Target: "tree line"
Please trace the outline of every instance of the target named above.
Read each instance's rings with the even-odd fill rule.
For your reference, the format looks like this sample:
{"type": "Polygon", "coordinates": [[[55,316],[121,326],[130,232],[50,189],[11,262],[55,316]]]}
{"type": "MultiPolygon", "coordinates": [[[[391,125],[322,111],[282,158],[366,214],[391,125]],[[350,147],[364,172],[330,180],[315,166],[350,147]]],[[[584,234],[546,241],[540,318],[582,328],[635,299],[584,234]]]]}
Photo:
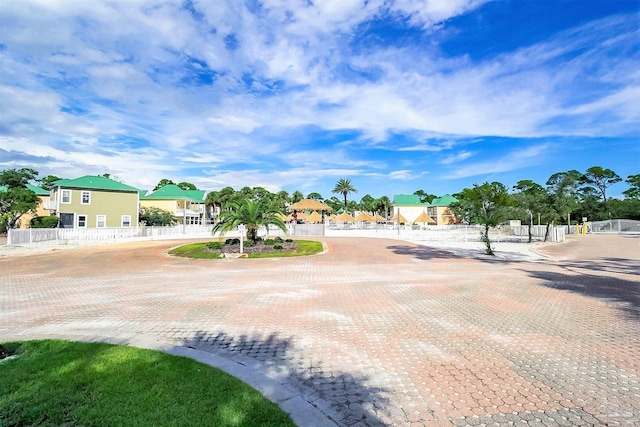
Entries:
{"type": "MultiPolygon", "coordinates": [[[[530,180],[520,180],[512,189],[499,182],[486,183],[467,188],[453,195],[460,201],[451,207],[460,219],[471,224],[483,224],[489,227],[510,219],[519,219],[525,224],[575,223],[585,217],[592,221],[616,218],[640,219],[640,174],[630,175],[625,181],[629,188],[623,191],[624,199],[607,198],[607,189],[623,179],[610,169],[594,166],[582,173],[576,170],[554,173],[543,185],[530,180]]],[[[325,198],[318,192],[311,192],[305,196],[301,191],[288,192],[284,190],[273,193],[262,187],[244,187],[238,190],[229,186],[208,193],[205,201],[206,205],[220,212],[234,204],[239,205],[244,200],[258,202],[283,212],[292,204],[306,198],[322,201],[336,211],[363,211],[389,217],[392,200],[386,196],[376,198],[367,193],[357,201],[348,199],[348,195],[359,192],[349,178],[340,178],[331,191],[332,196],[325,198]]],[[[38,172],[30,168],[3,170],[0,174],[0,186],[5,191],[0,191],[0,232],[17,225],[17,220],[24,214],[35,210],[39,202],[38,197],[26,187],[29,182],[49,190],[60,177],[51,175],[38,179],[38,172]]],[[[166,185],[174,184],[186,190],[195,190],[196,186],[188,182],[175,183],[169,179],[161,179],[154,191],[166,185]]],[[[420,189],[414,192],[423,203],[429,203],[438,196],[420,189]]],[[[107,174],[102,174],[107,178],[118,179],[107,174]]],[[[158,221],[166,223],[166,217],[158,221]]],[[[150,217],[152,223],[157,220],[150,217]]]]}

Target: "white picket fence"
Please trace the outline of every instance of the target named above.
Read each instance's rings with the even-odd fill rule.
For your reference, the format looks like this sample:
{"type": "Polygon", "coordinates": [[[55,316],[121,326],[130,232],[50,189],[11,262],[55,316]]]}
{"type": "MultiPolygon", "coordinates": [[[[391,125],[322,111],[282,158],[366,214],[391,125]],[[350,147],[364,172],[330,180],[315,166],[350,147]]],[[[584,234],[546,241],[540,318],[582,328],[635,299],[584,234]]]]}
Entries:
{"type": "MultiPolygon", "coordinates": [[[[258,234],[262,236],[323,236],[380,237],[394,239],[406,239],[440,241],[480,241],[481,227],[476,225],[422,226],[399,226],[395,224],[380,224],[352,223],[332,224],[288,224],[286,233],[277,227],[261,228],[258,234]]],[[[213,226],[189,225],[180,225],[167,227],[109,228],[66,228],[44,229],[12,229],[8,231],[7,245],[16,245],[49,242],[64,244],[75,242],[91,242],[145,240],[156,240],[211,237],[213,226]]],[[[490,229],[490,239],[497,241],[508,241],[521,242],[528,238],[527,226],[520,227],[499,227],[490,229]]],[[[553,227],[548,240],[554,242],[564,241],[566,227],[553,227]]],[[[536,241],[542,241],[545,233],[544,226],[534,227],[534,236],[536,241]]],[[[224,234],[225,237],[237,237],[240,233],[234,231],[224,234]]]]}
{"type": "Polygon", "coordinates": [[[7,236],[7,245],[27,244],[43,242],[53,242],[64,243],[74,241],[89,241],[98,242],[105,241],[148,240],[158,240],[167,238],[196,237],[202,237],[211,236],[212,226],[184,225],[164,227],[113,228],[76,228],[32,229],[9,229],[7,236]]]}

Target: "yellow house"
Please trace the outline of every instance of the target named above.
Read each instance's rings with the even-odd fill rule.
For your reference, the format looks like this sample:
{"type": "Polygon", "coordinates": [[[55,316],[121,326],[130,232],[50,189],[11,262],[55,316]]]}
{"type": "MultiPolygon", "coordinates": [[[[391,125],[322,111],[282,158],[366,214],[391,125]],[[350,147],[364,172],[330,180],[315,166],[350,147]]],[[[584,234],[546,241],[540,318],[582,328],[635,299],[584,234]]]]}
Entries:
{"type": "Polygon", "coordinates": [[[447,194],[439,198],[434,199],[429,205],[426,212],[435,220],[437,225],[448,225],[461,223],[460,221],[448,207],[459,200],[448,194],[447,194]]]}
{"type": "Polygon", "coordinates": [[[411,195],[395,195],[392,202],[393,210],[393,217],[397,217],[398,213],[407,220],[407,224],[412,224],[422,213],[429,205],[420,201],[420,196],[413,194],[411,195]]]}
{"type": "Polygon", "coordinates": [[[144,193],[140,195],[140,207],[156,207],[171,212],[172,215],[177,218],[180,224],[202,224],[205,218],[205,190],[185,190],[174,184],[168,184],[148,194],[144,193]]]}
{"type": "Polygon", "coordinates": [[[23,229],[29,227],[32,219],[37,216],[47,216],[51,215],[51,211],[47,207],[49,206],[50,194],[48,191],[36,186],[27,183],[27,188],[35,193],[39,197],[40,201],[37,208],[35,212],[27,213],[21,216],[18,221],[19,227],[23,229]]]}
{"type": "Polygon", "coordinates": [[[54,182],[54,186],[50,192],[49,209],[55,209],[60,220],[60,227],[67,228],[80,228],[131,227],[138,227],[138,210],[139,202],[138,189],[102,176],[85,176],[75,179],[65,179],[54,182]]]}

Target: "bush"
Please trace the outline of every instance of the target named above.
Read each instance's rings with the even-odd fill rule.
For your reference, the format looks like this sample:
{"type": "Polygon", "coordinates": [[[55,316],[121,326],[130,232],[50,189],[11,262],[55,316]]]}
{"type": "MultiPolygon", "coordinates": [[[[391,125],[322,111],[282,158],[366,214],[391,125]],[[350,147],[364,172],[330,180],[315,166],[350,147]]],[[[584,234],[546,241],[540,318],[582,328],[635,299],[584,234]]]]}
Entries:
{"type": "Polygon", "coordinates": [[[282,250],[283,248],[283,246],[279,244],[275,244],[273,248],[276,250],[282,250]]]}
{"type": "Polygon", "coordinates": [[[256,243],[264,241],[263,240],[263,238],[259,236],[256,236],[255,241],[256,243]]]}
{"type": "Polygon", "coordinates": [[[285,242],[289,243],[293,242],[293,239],[289,239],[291,238],[287,239],[286,238],[285,242]]]}
{"type": "Polygon", "coordinates": [[[245,247],[252,247],[256,245],[256,242],[253,240],[249,239],[245,241],[244,244],[245,247]]]}
{"type": "Polygon", "coordinates": [[[283,242],[283,239],[281,237],[277,236],[274,240],[276,241],[274,242],[281,243],[283,242]]]}
{"type": "Polygon", "coordinates": [[[59,218],[56,216],[38,216],[31,219],[30,226],[32,228],[56,228],[58,224],[59,218]]]}
{"type": "Polygon", "coordinates": [[[237,238],[229,238],[231,239],[226,239],[225,243],[228,245],[232,245],[239,244],[240,240],[237,238]]]}
{"type": "Polygon", "coordinates": [[[206,244],[207,248],[212,249],[223,249],[221,248],[225,245],[223,244],[225,243],[216,241],[214,242],[210,242],[206,244]]]}
{"type": "Polygon", "coordinates": [[[272,239],[266,239],[265,241],[264,239],[264,244],[270,246],[275,244],[275,241],[272,239]]]}

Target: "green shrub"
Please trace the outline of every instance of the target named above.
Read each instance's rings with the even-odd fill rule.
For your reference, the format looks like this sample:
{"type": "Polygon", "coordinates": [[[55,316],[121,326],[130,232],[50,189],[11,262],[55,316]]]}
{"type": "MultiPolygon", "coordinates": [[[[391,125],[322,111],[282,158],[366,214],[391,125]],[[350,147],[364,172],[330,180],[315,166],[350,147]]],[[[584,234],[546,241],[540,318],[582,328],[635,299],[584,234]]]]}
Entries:
{"type": "Polygon", "coordinates": [[[277,236],[274,240],[276,241],[274,242],[281,243],[283,242],[283,239],[281,237],[277,236]]]}
{"type": "Polygon", "coordinates": [[[256,243],[264,241],[263,240],[263,238],[259,236],[256,236],[255,241],[256,243]]]}
{"type": "Polygon", "coordinates": [[[59,218],[56,216],[38,216],[31,219],[30,226],[32,228],[57,228],[59,218]]]}
{"type": "Polygon", "coordinates": [[[252,247],[256,245],[256,242],[253,240],[249,239],[245,241],[244,244],[245,247],[252,247]]]}
{"type": "Polygon", "coordinates": [[[293,242],[293,239],[289,239],[291,238],[287,239],[286,238],[285,242],[289,243],[293,242]]]}
{"type": "Polygon", "coordinates": [[[212,249],[221,249],[225,244],[222,242],[217,241],[213,242],[210,242],[206,244],[207,248],[212,249]]]}
{"type": "Polygon", "coordinates": [[[240,242],[238,238],[228,238],[230,239],[226,239],[225,244],[230,245],[239,244],[239,242],[240,242]]]}
{"type": "Polygon", "coordinates": [[[264,244],[270,246],[275,244],[275,241],[272,239],[266,239],[265,241],[264,239],[264,244]]]}
{"type": "Polygon", "coordinates": [[[282,250],[283,248],[283,246],[279,244],[275,244],[273,248],[276,250],[282,250]]]}

